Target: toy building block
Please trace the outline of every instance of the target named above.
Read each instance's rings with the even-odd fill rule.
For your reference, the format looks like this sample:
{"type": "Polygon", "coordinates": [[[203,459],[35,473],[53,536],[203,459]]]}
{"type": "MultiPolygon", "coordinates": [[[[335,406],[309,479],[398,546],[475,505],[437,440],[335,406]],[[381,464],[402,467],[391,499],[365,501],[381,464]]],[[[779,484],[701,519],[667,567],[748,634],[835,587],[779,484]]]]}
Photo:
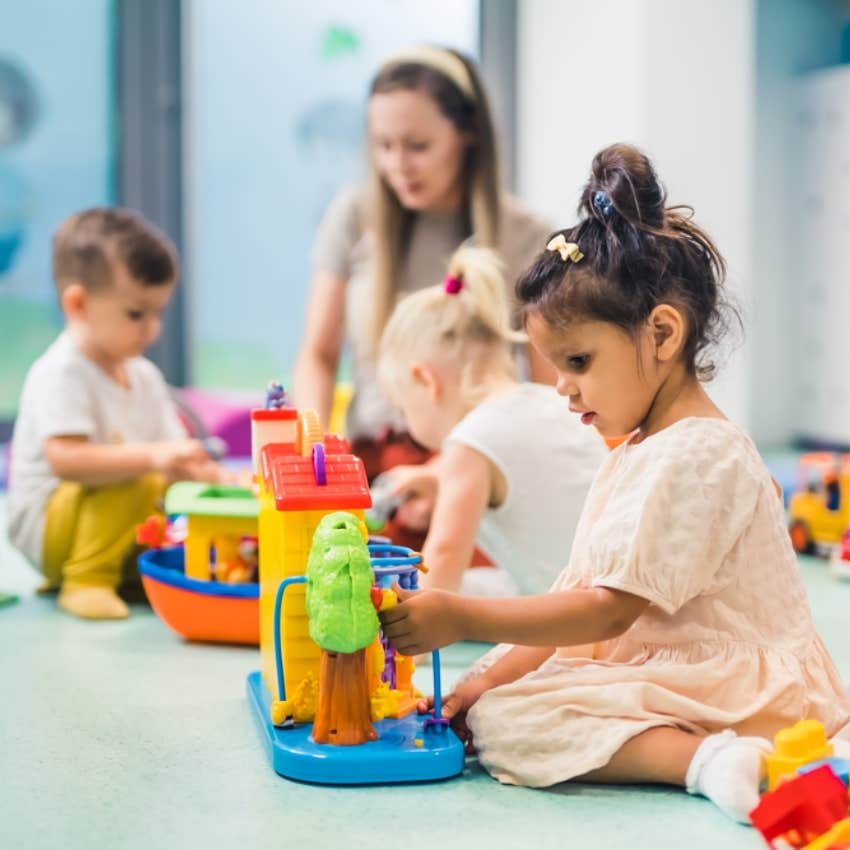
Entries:
{"type": "Polygon", "coordinates": [[[294,444],[298,425],[298,411],[292,408],[283,407],[279,409],[258,409],[251,412],[252,452],[252,465],[255,476],[259,476],[261,472],[260,452],[265,446],[273,444],[294,444]]]}
{"type": "Polygon", "coordinates": [[[187,534],[185,542],[185,575],[190,578],[208,581],[212,576],[210,557],[211,546],[216,550],[216,563],[236,562],[241,537],[257,537],[259,505],[255,496],[249,489],[198,482],[178,482],[169,487],[165,499],[166,514],[181,514],[187,516],[187,534]]]}
{"type": "Polygon", "coordinates": [[[167,520],[165,516],[160,514],[155,514],[150,516],[141,524],[136,526],[136,544],[152,548],[160,548],[167,544],[166,532],[167,528],[167,520]]]}
{"type": "Polygon", "coordinates": [[[850,783],[850,759],[835,757],[830,757],[801,766],[797,771],[798,774],[806,773],[825,765],[829,766],[847,788],[850,783]]]}
{"type": "Polygon", "coordinates": [[[769,846],[776,849],[789,844],[793,847],[802,847],[818,838],[848,816],[848,794],[844,785],[828,766],[822,766],[812,771],[782,783],[776,790],[767,792],[750,814],[752,825],[761,832],[769,846]],[[773,842],[781,837],[786,845],[778,845],[773,842]]]}
{"type": "Polygon", "coordinates": [[[4,592],[0,592],[0,608],[13,605],[19,601],[19,597],[14,594],[4,592]]]}
{"type": "Polygon", "coordinates": [[[774,790],[778,785],[781,778],[796,774],[797,769],[809,763],[831,757],[833,753],[833,746],[827,742],[823,725],[815,720],[801,720],[792,726],[779,731],[774,738],[775,752],[767,758],[768,790],[774,790]]]}
{"type": "Polygon", "coordinates": [[[804,850],[844,850],[850,846],[850,817],[836,823],[836,824],[821,836],[805,846],[804,850]]]}

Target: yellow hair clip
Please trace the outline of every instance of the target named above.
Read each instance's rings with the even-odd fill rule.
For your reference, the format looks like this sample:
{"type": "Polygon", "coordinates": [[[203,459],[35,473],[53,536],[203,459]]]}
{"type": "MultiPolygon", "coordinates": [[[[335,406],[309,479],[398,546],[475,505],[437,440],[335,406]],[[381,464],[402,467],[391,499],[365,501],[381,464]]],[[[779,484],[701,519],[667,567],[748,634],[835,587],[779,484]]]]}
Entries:
{"type": "Polygon", "coordinates": [[[571,260],[577,264],[584,256],[576,243],[567,242],[563,234],[559,234],[550,240],[546,247],[549,251],[559,251],[561,258],[564,262],[571,260]]]}

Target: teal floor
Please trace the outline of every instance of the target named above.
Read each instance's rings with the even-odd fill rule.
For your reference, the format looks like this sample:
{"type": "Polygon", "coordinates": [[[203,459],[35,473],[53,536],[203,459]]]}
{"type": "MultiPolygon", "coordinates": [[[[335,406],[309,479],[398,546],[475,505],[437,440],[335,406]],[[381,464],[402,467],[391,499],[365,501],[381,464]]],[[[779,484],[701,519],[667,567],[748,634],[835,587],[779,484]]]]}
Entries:
{"type": "MultiPolygon", "coordinates": [[[[571,785],[544,792],[498,785],[471,760],[460,778],[437,784],[388,787],[330,788],[295,784],[275,775],[267,763],[244,696],[245,675],[258,666],[255,650],[186,644],[174,635],[146,607],[136,607],[127,622],[88,624],[57,613],[53,599],[29,597],[0,611],[0,846],[4,850],[88,850],[101,847],[122,850],[266,850],[391,847],[448,849],[554,848],[600,848],[606,850],[757,848],[765,846],[753,830],[731,823],[706,801],[667,789],[571,785]]],[[[850,680],[850,643],[845,637],[850,586],[833,582],[822,563],[808,559],[801,564],[819,627],[845,679],[850,680]]],[[[0,536],[0,591],[13,585],[26,593],[33,581],[0,536]]],[[[461,644],[444,652],[445,683],[449,685],[483,648],[461,644]]],[[[429,670],[417,672],[419,686],[428,688],[429,670]]]]}

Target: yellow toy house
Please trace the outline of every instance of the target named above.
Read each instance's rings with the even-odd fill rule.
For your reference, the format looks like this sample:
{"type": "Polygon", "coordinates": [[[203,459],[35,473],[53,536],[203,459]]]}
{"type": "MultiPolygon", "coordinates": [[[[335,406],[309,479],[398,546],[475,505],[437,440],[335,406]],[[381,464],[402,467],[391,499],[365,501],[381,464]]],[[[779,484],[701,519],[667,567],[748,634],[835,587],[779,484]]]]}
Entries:
{"type": "MultiPolygon", "coordinates": [[[[255,411],[252,416],[258,424],[254,431],[259,495],[259,529],[261,570],[260,581],[260,641],[262,674],[269,692],[277,693],[275,656],[274,609],[277,590],[283,579],[304,575],[315,529],[323,516],[337,510],[347,510],[364,521],[364,510],[372,504],[363,462],[349,453],[347,441],[330,434],[322,438],[314,412],[307,411],[299,416],[293,409],[255,411]],[[314,446],[321,447],[323,477],[317,474],[314,446]]],[[[281,622],[286,692],[301,708],[287,712],[299,720],[312,719],[318,676],[320,651],[309,635],[304,585],[289,588],[284,598],[281,622]]]]}

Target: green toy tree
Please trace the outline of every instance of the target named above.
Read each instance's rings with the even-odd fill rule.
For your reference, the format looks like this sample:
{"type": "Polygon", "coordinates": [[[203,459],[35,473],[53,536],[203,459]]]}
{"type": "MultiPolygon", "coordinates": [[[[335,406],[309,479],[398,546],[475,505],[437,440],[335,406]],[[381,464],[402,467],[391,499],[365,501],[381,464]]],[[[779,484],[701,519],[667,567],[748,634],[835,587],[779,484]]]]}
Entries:
{"type": "Polygon", "coordinates": [[[379,621],[370,596],[373,577],[368,549],[362,533],[362,524],[356,516],[345,512],[336,512],[323,517],[316,530],[307,564],[306,608],[311,637],[322,650],[318,692],[318,705],[313,727],[313,738],[316,742],[349,745],[377,739],[377,735],[372,725],[367,680],[365,650],[374,640],[379,628],[379,621]]]}

